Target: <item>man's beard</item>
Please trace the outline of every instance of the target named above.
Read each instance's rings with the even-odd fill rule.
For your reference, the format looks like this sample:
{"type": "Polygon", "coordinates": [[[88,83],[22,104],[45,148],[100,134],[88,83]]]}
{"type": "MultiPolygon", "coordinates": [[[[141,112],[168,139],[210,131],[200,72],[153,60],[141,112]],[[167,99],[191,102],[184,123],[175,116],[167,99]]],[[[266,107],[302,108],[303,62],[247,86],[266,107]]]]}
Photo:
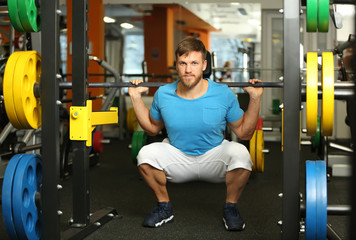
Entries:
{"type": "Polygon", "coordinates": [[[202,74],[199,74],[201,75],[195,77],[194,80],[186,80],[183,75],[180,79],[180,81],[185,88],[190,89],[194,88],[200,81],[202,77],[202,74]]]}

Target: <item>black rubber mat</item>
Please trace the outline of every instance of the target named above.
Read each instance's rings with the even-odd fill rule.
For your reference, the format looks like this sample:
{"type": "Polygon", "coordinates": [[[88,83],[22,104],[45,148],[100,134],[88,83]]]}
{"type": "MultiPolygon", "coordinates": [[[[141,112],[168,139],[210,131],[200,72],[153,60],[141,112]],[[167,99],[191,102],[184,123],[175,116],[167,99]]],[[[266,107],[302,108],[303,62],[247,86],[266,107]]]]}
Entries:
{"type": "MultiPolygon", "coordinates": [[[[129,141],[112,140],[110,144],[105,145],[104,151],[100,156],[99,164],[90,169],[91,202],[90,207],[93,212],[106,207],[112,207],[116,209],[120,216],[107,223],[85,239],[206,239],[251,239],[256,240],[281,239],[281,227],[277,224],[282,218],[282,200],[278,195],[282,190],[282,156],[279,143],[265,143],[265,148],[270,148],[270,153],[265,156],[265,173],[253,173],[238,204],[239,211],[246,223],[246,229],[241,232],[227,232],[223,226],[222,219],[222,209],[225,198],[225,184],[216,184],[200,182],[193,182],[181,184],[168,184],[168,189],[173,206],[175,221],[160,228],[154,229],[142,227],[143,218],[151,212],[156,203],[153,193],[140,178],[136,166],[132,163],[130,150],[128,147],[129,141]]],[[[333,178],[328,184],[329,202],[333,204],[348,204],[348,197],[347,193],[349,188],[347,178],[333,178]]],[[[63,213],[60,222],[62,231],[68,228],[68,222],[72,213],[72,199],[71,178],[62,182],[63,188],[60,195],[60,209],[63,213]]],[[[348,235],[348,224],[349,218],[344,216],[328,216],[328,221],[341,236],[347,239],[348,235]]],[[[315,155],[307,147],[303,147],[301,159],[316,159],[315,155]]],[[[0,240],[8,239],[4,226],[2,216],[0,216],[0,240]]],[[[304,192],[304,164],[301,160],[301,192],[304,192]]],[[[304,239],[304,235],[300,234],[300,239],[304,239]]]]}

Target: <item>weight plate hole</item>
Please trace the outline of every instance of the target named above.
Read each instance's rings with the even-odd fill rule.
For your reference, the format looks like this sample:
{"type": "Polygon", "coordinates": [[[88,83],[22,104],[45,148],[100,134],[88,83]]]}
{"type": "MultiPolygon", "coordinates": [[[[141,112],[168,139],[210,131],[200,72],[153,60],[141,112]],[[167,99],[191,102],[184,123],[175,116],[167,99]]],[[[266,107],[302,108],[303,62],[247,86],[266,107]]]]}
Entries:
{"type": "Polygon", "coordinates": [[[26,98],[25,104],[26,102],[25,110],[28,114],[29,111],[30,113],[32,109],[31,104],[31,100],[29,96],[26,98]]]}
{"type": "Polygon", "coordinates": [[[37,60],[39,61],[36,61],[36,70],[38,82],[39,82],[41,73],[41,61],[37,60]]]}
{"type": "Polygon", "coordinates": [[[25,76],[24,74],[23,81],[23,86],[26,92],[30,91],[30,86],[28,78],[28,77],[27,73],[25,76]]]}
{"type": "Polygon", "coordinates": [[[34,172],[32,166],[29,166],[27,170],[27,180],[30,185],[32,185],[34,181],[34,172]]]}
{"type": "Polygon", "coordinates": [[[30,58],[28,62],[28,67],[27,65],[28,69],[31,71],[31,75],[33,73],[34,69],[34,63],[32,58],[30,58]]]}
{"type": "Polygon", "coordinates": [[[27,215],[26,220],[26,224],[28,232],[31,232],[33,228],[34,227],[32,214],[29,212],[27,215]]]}
{"type": "Polygon", "coordinates": [[[39,116],[39,112],[37,107],[35,107],[32,111],[33,115],[32,118],[34,123],[37,124],[40,122],[39,116]]]}
{"type": "Polygon", "coordinates": [[[41,225],[40,221],[36,221],[35,232],[37,237],[38,236],[39,237],[41,233],[41,225]]]}
{"type": "Polygon", "coordinates": [[[23,192],[23,196],[21,197],[24,199],[22,199],[24,207],[27,208],[28,208],[30,203],[30,199],[29,192],[27,188],[25,188],[23,192]]]}

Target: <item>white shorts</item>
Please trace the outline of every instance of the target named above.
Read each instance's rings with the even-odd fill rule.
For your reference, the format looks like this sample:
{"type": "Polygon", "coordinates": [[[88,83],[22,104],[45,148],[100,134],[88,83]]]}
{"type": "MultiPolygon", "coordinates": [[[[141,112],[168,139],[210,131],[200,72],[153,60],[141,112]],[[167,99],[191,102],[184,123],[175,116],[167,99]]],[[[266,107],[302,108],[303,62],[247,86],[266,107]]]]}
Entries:
{"type": "Polygon", "coordinates": [[[163,142],[156,142],[142,147],[137,157],[138,162],[138,166],[142,164],[148,164],[155,168],[165,172],[168,181],[178,183],[193,181],[205,181],[217,183],[221,182],[225,182],[225,178],[226,172],[238,168],[242,168],[251,171],[252,163],[250,155],[245,146],[239,143],[225,140],[218,146],[201,155],[188,155],[182,152],[170,144],[168,139],[164,139],[163,142]]]}

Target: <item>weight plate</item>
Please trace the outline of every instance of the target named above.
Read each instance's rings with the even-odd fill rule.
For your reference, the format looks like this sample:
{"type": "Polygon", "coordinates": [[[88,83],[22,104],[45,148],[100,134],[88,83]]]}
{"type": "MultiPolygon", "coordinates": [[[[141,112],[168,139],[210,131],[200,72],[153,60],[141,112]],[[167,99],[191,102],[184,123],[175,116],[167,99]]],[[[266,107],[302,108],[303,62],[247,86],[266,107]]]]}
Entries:
{"type": "Polygon", "coordinates": [[[318,0],[318,31],[321,32],[328,32],[329,24],[329,0],[318,0]]]}
{"type": "Polygon", "coordinates": [[[317,161],[315,162],[316,172],[316,239],[326,239],[327,227],[327,186],[326,169],[326,165],[324,161],[317,161]]]}
{"type": "Polygon", "coordinates": [[[306,80],[307,84],[306,91],[306,120],[307,136],[316,136],[317,123],[318,103],[318,57],[316,52],[307,52],[307,69],[306,80]]]}
{"type": "Polygon", "coordinates": [[[136,131],[138,127],[138,125],[135,113],[133,108],[129,108],[127,112],[127,116],[126,120],[127,124],[127,129],[132,132],[136,131]]]}
{"type": "Polygon", "coordinates": [[[17,233],[20,239],[40,239],[42,222],[40,212],[36,205],[36,193],[40,192],[40,185],[42,182],[42,162],[40,156],[36,154],[24,154],[16,170],[14,180],[12,204],[13,204],[13,212],[15,227],[17,233]]]}
{"type": "Polygon", "coordinates": [[[18,0],[18,8],[19,12],[18,14],[22,25],[24,30],[27,32],[37,32],[39,31],[41,26],[40,15],[35,3],[35,0],[18,0]]]}
{"type": "Polygon", "coordinates": [[[147,139],[147,134],[143,131],[139,131],[139,133],[137,143],[138,152],[139,152],[141,148],[145,145],[146,145],[147,139]]]}
{"type": "Polygon", "coordinates": [[[256,129],[255,131],[252,138],[250,140],[249,145],[250,143],[249,148],[249,150],[251,158],[253,164],[252,167],[252,171],[256,171],[257,170],[256,165],[256,143],[257,139],[256,134],[257,136],[256,129]]]}
{"type": "Polygon", "coordinates": [[[317,31],[318,7],[318,0],[307,0],[306,5],[307,9],[306,16],[307,28],[307,32],[315,32],[317,31]]]}
{"type": "Polygon", "coordinates": [[[316,172],[315,161],[306,161],[306,192],[305,196],[306,200],[306,209],[305,230],[305,239],[316,239],[316,209],[317,205],[316,200],[316,172]]]}
{"type": "Polygon", "coordinates": [[[102,140],[104,139],[103,132],[101,131],[95,131],[93,135],[93,151],[97,153],[102,153],[103,151],[103,145],[102,140]]]}
{"type": "Polygon", "coordinates": [[[313,149],[315,149],[319,148],[320,143],[321,139],[321,134],[320,130],[321,132],[320,120],[320,116],[317,116],[317,123],[316,134],[313,138],[312,136],[312,145],[313,149]]]}
{"type": "Polygon", "coordinates": [[[334,65],[333,56],[332,52],[323,52],[322,55],[322,92],[323,90],[321,106],[322,107],[321,112],[321,134],[324,136],[331,136],[333,131],[334,111],[334,65]]]}
{"type": "Polygon", "coordinates": [[[11,23],[15,29],[19,32],[25,32],[20,20],[18,8],[18,0],[8,0],[7,3],[9,15],[11,23]]]}
{"type": "Polygon", "coordinates": [[[3,181],[2,192],[2,205],[3,217],[6,229],[10,239],[18,239],[14,223],[13,214],[13,210],[12,197],[14,182],[14,178],[17,167],[23,155],[21,154],[17,154],[12,157],[7,165],[3,181]]]}
{"type": "Polygon", "coordinates": [[[25,128],[32,129],[38,129],[41,125],[41,108],[40,99],[35,97],[33,89],[36,82],[40,83],[41,67],[41,56],[35,51],[25,51],[27,52],[22,52],[16,64],[16,70],[14,74],[14,102],[16,113],[21,124],[25,128]]]}
{"type": "Polygon", "coordinates": [[[264,154],[262,150],[264,149],[264,135],[263,130],[256,130],[257,134],[256,135],[256,170],[259,172],[264,172],[264,154]]]}
{"type": "Polygon", "coordinates": [[[280,107],[279,109],[280,101],[279,99],[273,99],[272,106],[272,114],[277,115],[280,113],[280,107]]]}
{"type": "Polygon", "coordinates": [[[6,64],[4,75],[3,84],[3,93],[5,105],[6,112],[9,120],[14,127],[18,129],[22,129],[24,128],[21,124],[19,120],[15,109],[14,98],[14,90],[15,92],[14,83],[14,76],[16,69],[16,64],[18,60],[18,59],[21,55],[21,52],[15,52],[10,55],[10,56],[6,64]]]}

